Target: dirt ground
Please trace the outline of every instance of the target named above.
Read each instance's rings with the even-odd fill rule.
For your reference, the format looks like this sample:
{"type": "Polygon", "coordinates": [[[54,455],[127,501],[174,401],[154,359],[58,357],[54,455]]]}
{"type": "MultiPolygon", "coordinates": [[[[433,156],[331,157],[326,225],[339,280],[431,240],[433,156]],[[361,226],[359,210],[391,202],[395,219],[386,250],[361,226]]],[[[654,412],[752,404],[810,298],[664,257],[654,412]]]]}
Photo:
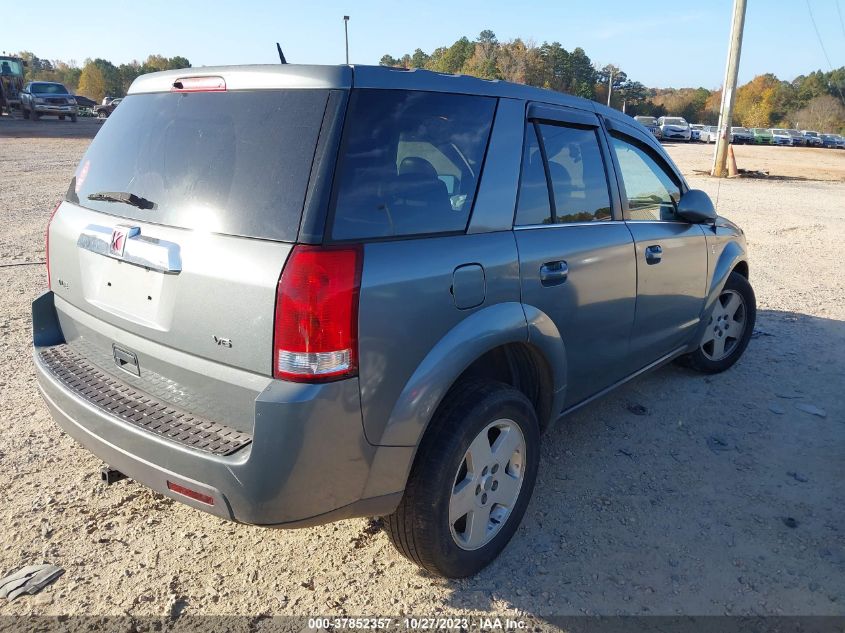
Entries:
{"type": "Polygon", "coordinates": [[[37,121],[25,120],[18,114],[14,117],[7,115],[0,116],[0,138],[85,138],[90,139],[94,137],[102,124],[98,119],[91,117],[79,117],[76,124],[68,119],[60,120],[56,117],[41,118],[37,121]]]}
{"type": "MultiPolygon", "coordinates": [[[[767,172],[772,176],[788,180],[800,180],[845,181],[845,151],[841,150],[799,147],[750,145],[735,145],[734,151],[738,169],[767,172]]],[[[697,171],[711,172],[715,145],[676,143],[666,145],[675,160],[689,173],[697,171]]]]}
{"type": "Polygon", "coordinates": [[[202,614],[287,615],[430,615],[473,612],[524,617],[543,630],[550,615],[611,614],[656,615],[842,615],[845,611],[845,327],[845,184],[842,179],[845,152],[748,147],[736,150],[741,166],[839,177],[822,181],[709,180],[692,172],[707,165],[713,146],[687,145],[669,147],[693,186],[708,190],[721,213],[743,225],[749,239],[751,279],[758,298],[758,329],[743,359],[727,373],[706,378],[673,365],[636,380],[572,416],[546,436],[537,488],[523,523],[503,556],[476,577],[458,582],[433,578],[398,556],[374,521],[354,520],[298,531],[277,531],[231,524],[161,497],[128,480],[106,488],[99,483],[100,462],[59,431],[40,400],[30,358],[30,302],[46,285],[43,257],[44,228],[53,205],[62,196],[88,140],[70,138],[8,138],[0,135],[0,429],[0,462],[4,483],[0,516],[0,574],[42,561],[64,566],[66,574],[39,595],[0,603],[0,614],[102,614],[174,617],[202,614]],[[818,416],[800,410],[804,404],[819,408],[818,416]]]}

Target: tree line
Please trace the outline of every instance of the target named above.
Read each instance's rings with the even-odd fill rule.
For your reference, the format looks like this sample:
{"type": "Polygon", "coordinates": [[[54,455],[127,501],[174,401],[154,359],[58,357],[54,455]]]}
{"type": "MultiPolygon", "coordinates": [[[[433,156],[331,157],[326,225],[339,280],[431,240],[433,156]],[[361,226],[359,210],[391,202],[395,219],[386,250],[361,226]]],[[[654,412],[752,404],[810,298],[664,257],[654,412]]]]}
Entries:
{"type": "Polygon", "coordinates": [[[17,54],[28,63],[25,69],[25,81],[55,81],[63,83],[69,90],[99,102],[106,96],[121,97],[125,95],[134,79],[143,74],[164,70],[187,68],[191,67],[190,60],[180,56],[168,57],[154,54],[148,56],[144,62],[134,61],[117,65],[103,58],[86,59],[81,67],[73,60],[66,61],[41,59],[29,51],[23,51],[17,54]]]}
{"type": "MultiPolygon", "coordinates": [[[[383,55],[380,65],[409,68],[422,68],[439,72],[467,74],[487,79],[500,79],[545,88],[607,103],[608,88],[611,84],[611,106],[632,115],[681,116],[693,123],[717,124],[721,100],[721,89],[691,88],[649,88],[631,79],[620,67],[608,65],[598,68],[581,47],[568,51],[558,42],[537,44],[517,38],[501,43],[492,31],[484,29],[474,41],[464,36],[450,46],[439,47],[429,54],[418,48],[399,57],[383,55]]],[[[830,72],[816,71],[789,81],[780,80],[773,74],[760,75],[737,89],[733,124],[748,127],[784,127],[845,133],[845,66],[830,72]]]]}
{"type": "MultiPolygon", "coordinates": [[[[429,54],[418,48],[413,52],[397,57],[383,55],[380,65],[410,68],[422,68],[447,73],[462,73],[488,79],[501,79],[545,88],[607,103],[608,86],[612,83],[611,106],[630,114],[682,116],[690,122],[717,124],[721,98],[721,89],[693,88],[649,88],[630,78],[624,70],[614,65],[596,66],[584,50],[578,46],[569,52],[558,42],[537,44],[519,38],[501,43],[492,30],[483,30],[474,41],[464,36],[449,46],[438,47],[429,54]]],[[[771,73],[758,76],[737,90],[733,124],[748,127],[784,127],[845,133],[845,66],[829,72],[816,71],[785,82],[771,73]]],[[[149,55],[144,62],[135,61],[117,65],[103,58],[86,59],[81,67],[74,61],[40,59],[31,52],[24,51],[18,54],[28,62],[25,80],[60,81],[73,91],[98,101],[105,96],[119,97],[124,95],[135,78],[148,72],[191,67],[190,60],[180,56],[149,55]]]]}

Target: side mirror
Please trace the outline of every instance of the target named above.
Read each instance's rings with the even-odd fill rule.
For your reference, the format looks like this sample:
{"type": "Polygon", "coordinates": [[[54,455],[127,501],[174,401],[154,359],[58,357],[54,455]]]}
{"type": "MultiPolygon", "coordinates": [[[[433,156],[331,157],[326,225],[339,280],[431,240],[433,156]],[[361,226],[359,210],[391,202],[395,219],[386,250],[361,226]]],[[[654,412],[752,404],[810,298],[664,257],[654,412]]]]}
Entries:
{"type": "Polygon", "coordinates": [[[710,223],[716,220],[717,214],[712,202],[708,195],[704,191],[692,189],[682,195],[678,203],[677,210],[678,215],[684,219],[692,223],[710,223]]]}

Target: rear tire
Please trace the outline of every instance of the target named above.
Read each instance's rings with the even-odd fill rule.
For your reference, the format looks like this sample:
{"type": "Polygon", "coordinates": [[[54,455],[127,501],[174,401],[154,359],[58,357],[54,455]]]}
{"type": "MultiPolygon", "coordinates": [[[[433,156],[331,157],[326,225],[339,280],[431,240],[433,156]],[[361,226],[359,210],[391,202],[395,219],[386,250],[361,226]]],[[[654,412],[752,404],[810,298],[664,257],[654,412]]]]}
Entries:
{"type": "Polygon", "coordinates": [[[30,114],[28,110],[22,107],[21,108],[21,112],[24,119],[28,119],[30,118],[30,114]]]}
{"type": "Polygon", "coordinates": [[[720,294],[707,327],[698,347],[695,351],[680,358],[679,362],[697,371],[705,373],[718,373],[726,370],[738,361],[744,352],[750,340],[756,320],[756,300],[752,286],[746,278],[736,272],[732,272],[720,294]]]}
{"type": "Polygon", "coordinates": [[[40,116],[39,113],[34,110],[31,110],[30,113],[31,118],[34,122],[35,121],[39,120],[40,116]]]}
{"type": "Polygon", "coordinates": [[[536,478],[540,455],[539,424],[533,406],[524,394],[503,383],[472,380],[461,384],[449,394],[440,406],[422,440],[401,501],[396,511],[386,518],[387,534],[402,555],[432,573],[449,578],[472,576],[493,561],[508,543],[517,529],[531,497],[536,478]]]}
{"type": "Polygon", "coordinates": [[[77,115],[73,114],[75,115],[71,115],[71,122],[77,122],[78,118],[77,115]]]}

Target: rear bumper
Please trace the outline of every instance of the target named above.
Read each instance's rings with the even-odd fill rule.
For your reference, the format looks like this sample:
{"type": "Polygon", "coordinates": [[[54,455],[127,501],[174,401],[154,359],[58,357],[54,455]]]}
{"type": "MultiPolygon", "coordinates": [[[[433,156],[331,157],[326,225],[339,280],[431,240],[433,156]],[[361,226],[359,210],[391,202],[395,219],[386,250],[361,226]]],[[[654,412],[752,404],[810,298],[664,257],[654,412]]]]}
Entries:
{"type": "Polygon", "coordinates": [[[252,442],[228,456],[204,452],[131,424],[99,407],[68,387],[46,363],[40,352],[44,347],[59,344],[59,335],[51,331],[50,314],[53,293],[46,293],[33,304],[35,339],[34,361],[40,390],[55,421],[75,440],[114,469],[160,493],[198,509],[228,519],[251,524],[285,527],[312,525],[350,517],[392,513],[402,495],[395,487],[374,485],[372,465],[378,455],[379,463],[385,463],[386,453],[369,444],[364,436],[357,378],[314,386],[273,380],[256,400],[252,442]],[[169,490],[168,481],[212,498],[211,505],[169,490]],[[376,497],[365,492],[379,490],[376,497]]]}

